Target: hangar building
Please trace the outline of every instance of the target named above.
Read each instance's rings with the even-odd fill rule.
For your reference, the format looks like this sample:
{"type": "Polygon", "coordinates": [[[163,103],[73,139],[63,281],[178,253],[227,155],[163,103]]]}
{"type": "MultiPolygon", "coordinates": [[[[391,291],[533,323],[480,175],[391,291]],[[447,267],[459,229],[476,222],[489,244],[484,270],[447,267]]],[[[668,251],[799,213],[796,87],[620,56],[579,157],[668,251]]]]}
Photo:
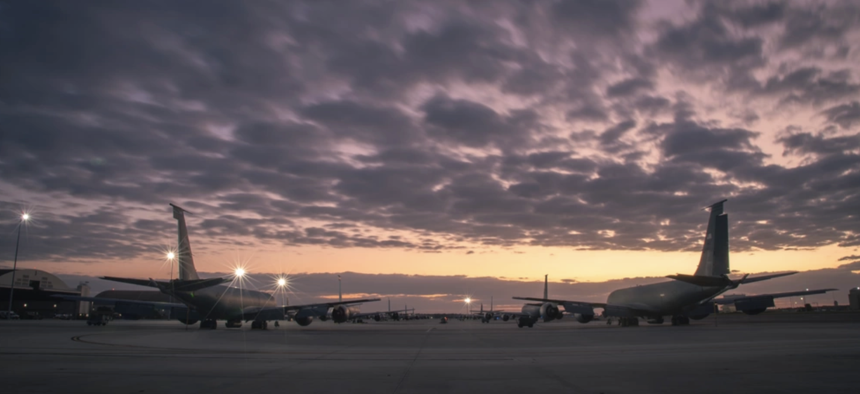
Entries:
{"type": "MultiPolygon", "coordinates": [[[[57,314],[77,314],[82,306],[76,301],[65,300],[52,296],[57,295],[71,295],[78,296],[89,289],[84,284],[77,289],[71,288],[56,276],[46,271],[30,269],[18,269],[15,273],[15,279],[12,310],[23,318],[29,318],[52,317],[57,314]]],[[[8,305],[13,273],[13,269],[0,269],[0,309],[6,310],[8,305]]]]}

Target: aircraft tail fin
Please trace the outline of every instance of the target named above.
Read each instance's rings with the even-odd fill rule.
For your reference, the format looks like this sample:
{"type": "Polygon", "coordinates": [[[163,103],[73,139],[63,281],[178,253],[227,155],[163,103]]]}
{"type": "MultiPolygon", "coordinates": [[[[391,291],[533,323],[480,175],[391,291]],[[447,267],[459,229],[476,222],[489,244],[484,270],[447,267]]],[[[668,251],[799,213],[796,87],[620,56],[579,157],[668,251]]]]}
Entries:
{"type": "Polygon", "coordinates": [[[705,276],[718,277],[730,274],[729,262],[728,216],[723,211],[723,204],[728,200],[723,200],[709,206],[710,214],[705,240],[699,264],[694,276],[705,276]]]}
{"type": "Polygon", "coordinates": [[[545,275],[545,283],[543,297],[544,299],[548,299],[548,275],[549,274],[545,275]]]}
{"type": "Polygon", "coordinates": [[[342,276],[338,275],[338,294],[339,302],[342,302],[342,292],[341,281],[341,277],[342,276]]]}
{"type": "Polygon", "coordinates": [[[187,211],[180,207],[171,203],[173,210],[173,217],[178,220],[178,246],[177,255],[180,280],[195,280],[200,279],[196,270],[194,263],[187,229],[184,216],[187,211]]]}

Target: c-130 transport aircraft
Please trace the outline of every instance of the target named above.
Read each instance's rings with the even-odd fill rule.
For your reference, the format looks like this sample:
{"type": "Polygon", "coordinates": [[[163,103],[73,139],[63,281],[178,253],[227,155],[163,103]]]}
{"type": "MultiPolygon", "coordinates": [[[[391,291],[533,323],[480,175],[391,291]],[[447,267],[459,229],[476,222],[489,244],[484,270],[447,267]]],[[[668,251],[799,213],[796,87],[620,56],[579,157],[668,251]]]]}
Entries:
{"type": "Polygon", "coordinates": [[[294,320],[301,326],[308,326],[316,317],[326,321],[328,315],[336,322],[345,322],[359,314],[355,304],[378,301],[380,298],[349,300],[305,305],[279,306],[272,294],[222,285],[229,279],[222,278],[200,279],[194,264],[184,215],[187,211],[173,204],[169,204],[173,207],[173,217],[178,220],[178,249],[176,255],[178,262],[179,278],[171,281],[156,281],[152,279],[141,279],[110,277],[101,277],[106,280],[158,288],[161,292],[181,301],[181,303],[151,302],[117,299],[110,299],[90,297],[63,297],[83,301],[95,301],[120,305],[154,306],[172,309],[172,315],[177,317],[180,322],[189,325],[201,321],[200,328],[216,329],[218,320],[226,320],[226,328],[241,328],[242,322],[252,321],[252,329],[266,329],[268,320],[294,320]]]}
{"type": "Polygon", "coordinates": [[[728,216],[722,211],[726,199],[709,206],[710,215],[700,262],[694,275],[677,274],[668,276],[672,281],[619,289],[610,293],[606,303],[596,303],[549,299],[545,285],[543,298],[512,297],[519,300],[537,301],[523,306],[522,313],[512,314],[518,318],[518,325],[531,327],[537,320],[550,321],[560,318],[562,314],[557,305],[563,305],[565,312],[575,315],[577,321],[585,324],[594,318],[594,308],[604,308],[604,316],[619,318],[620,326],[636,326],[640,317],[653,324],[662,324],[665,316],[671,316],[672,325],[687,325],[691,319],[698,320],[706,317],[715,310],[714,304],[734,304],[737,310],[750,315],[758,314],[773,306],[775,298],[820,294],[837,289],[825,289],[714,299],[718,296],[743,284],[747,284],[794,274],[798,272],[786,272],[749,278],[748,274],[737,280],[729,279],[729,259],[728,216]]]}

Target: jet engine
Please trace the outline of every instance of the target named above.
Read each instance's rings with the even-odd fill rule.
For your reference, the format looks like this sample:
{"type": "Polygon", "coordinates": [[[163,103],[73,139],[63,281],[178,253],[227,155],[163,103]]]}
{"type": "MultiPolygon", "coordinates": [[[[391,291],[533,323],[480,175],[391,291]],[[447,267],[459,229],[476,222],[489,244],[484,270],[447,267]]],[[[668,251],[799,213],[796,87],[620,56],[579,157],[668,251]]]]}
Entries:
{"type": "Polygon", "coordinates": [[[311,324],[313,320],[313,316],[308,316],[304,317],[296,317],[295,320],[300,326],[307,326],[311,324]]]}
{"type": "Polygon", "coordinates": [[[551,303],[548,302],[541,305],[540,310],[540,315],[543,317],[544,321],[550,321],[556,319],[559,315],[559,311],[558,307],[551,303]]]}
{"type": "Polygon", "coordinates": [[[381,321],[382,319],[380,315],[378,314],[377,314],[373,316],[373,320],[377,322],[381,321]]]}
{"type": "Polygon", "coordinates": [[[502,316],[502,320],[506,322],[507,321],[509,321],[510,317],[510,315],[506,315],[508,314],[502,316]]]}
{"type": "Polygon", "coordinates": [[[593,320],[594,316],[593,314],[589,315],[590,314],[577,314],[576,316],[576,320],[580,323],[587,323],[593,320]]]}
{"type": "Polygon", "coordinates": [[[332,319],[335,323],[341,323],[345,322],[350,319],[350,315],[354,313],[349,307],[342,305],[333,308],[331,313],[332,319]]]}

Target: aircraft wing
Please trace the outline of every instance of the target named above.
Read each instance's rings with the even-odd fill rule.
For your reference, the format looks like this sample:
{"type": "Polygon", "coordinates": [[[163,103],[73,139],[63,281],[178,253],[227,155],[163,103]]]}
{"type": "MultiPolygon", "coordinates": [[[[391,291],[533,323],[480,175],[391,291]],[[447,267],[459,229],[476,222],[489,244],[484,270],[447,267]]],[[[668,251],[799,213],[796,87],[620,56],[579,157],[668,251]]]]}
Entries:
{"type": "Polygon", "coordinates": [[[589,306],[601,308],[606,306],[606,303],[586,302],[565,300],[551,299],[540,298],[526,297],[513,297],[513,299],[522,300],[541,302],[550,302],[564,305],[567,309],[567,304],[574,305],[589,305],[589,306]]]}
{"type": "Polygon", "coordinates": [[[360,303],[380,301],[382,299],[377,298],[373,299],[364,299],[339,301],[324,303],[301,305],[295,305],[259,308],[259,307],[246,308],[243,312],[242,320],[281,320],[288,316],[292,317],[297,315],[301,318],[301,315],[316,316],[323,315],[329,311],[327,309],[340,305],[362,304],[360,303]]]}
{"type": "Polygon", "coordinates": [[[724,304],[741,303],[760,298],[780,298],[801,296],[808,295],[823,294],[830,291],[839,290],[831,288],[832,289],[824,289],[808,290],[791,292],[764,294],[749,296],[735,296],[737,297],[728,296],[721,298],[714,299],[713,302],[724,305],[724,304]]]}
{"type": "Polygon", "coordinates": [[[124,303],[146,305],[168,308],[188,308],[184,303],[176,303],[152,301],[145,301],[130,299],[100,298],[102,297],[90,297],[66,295],[54,295],[53,297],[61,298],[66,300],[75,301],[84,301],[104,303],[124,303]]]}

